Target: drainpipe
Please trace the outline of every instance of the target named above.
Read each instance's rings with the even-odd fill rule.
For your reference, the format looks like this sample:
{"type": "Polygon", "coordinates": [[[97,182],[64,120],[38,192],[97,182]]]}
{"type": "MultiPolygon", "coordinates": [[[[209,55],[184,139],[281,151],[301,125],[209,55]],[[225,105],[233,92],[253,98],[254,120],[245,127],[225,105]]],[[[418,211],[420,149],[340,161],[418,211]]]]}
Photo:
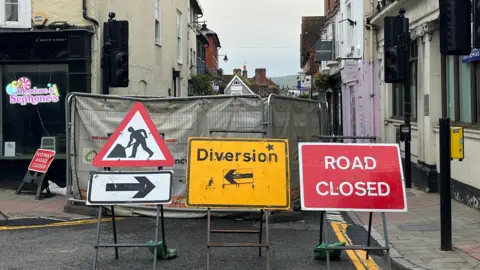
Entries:
{"type": "Polygon", "coordinates": [[[83,17],[84,19],[89,21],[93,23],[95,26],[99,26],[99,25],[98,21],[93,18],[88,16],[87,13],[86,0],[82,0],[82,11],[83,17]]]}
{"type": "Polygon", "coordinates": [[[370,34],[369,32],[370,38],[370,49],[371,73],[372,73],[370,77],[370,98],[372,101],[371,103],[372,107],[372,111],[371,109],[372,114],[371,116],[374,121],[373,122],[372,127],[371,125],[372,136],[376,136],[375,131],[376,118],[375,111],[376,110],[375,105],[374,81],[375,72],[374,65],[375,61],[374,60],[374,46],[375,44],[373,32],[377,30],[375,28],[373,25],[369,24],[369,20],[367,18],[367,21],[365,25],[369,28],[370,34]]]}

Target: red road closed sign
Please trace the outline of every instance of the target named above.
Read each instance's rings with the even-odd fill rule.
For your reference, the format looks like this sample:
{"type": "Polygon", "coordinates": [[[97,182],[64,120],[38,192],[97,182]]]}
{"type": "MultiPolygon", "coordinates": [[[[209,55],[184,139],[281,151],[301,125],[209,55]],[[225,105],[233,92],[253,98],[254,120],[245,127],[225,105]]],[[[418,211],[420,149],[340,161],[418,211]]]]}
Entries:
{"type": "Polygon", "coordinates": [[[399,212],[407,212],[406,196],[399,148],[397,144],[371,144],[299,143],[299,153],[301,204],[302,210],[335,211],[399,212]]]}
{"type": "Polygon", "coordinates": [[[49,167],[53,161],[55,156],[55,151],[42,149],[38,149],[35,154],[30,164],[29,165],[28,170],[42,173],[46,173],[49,167]]]}

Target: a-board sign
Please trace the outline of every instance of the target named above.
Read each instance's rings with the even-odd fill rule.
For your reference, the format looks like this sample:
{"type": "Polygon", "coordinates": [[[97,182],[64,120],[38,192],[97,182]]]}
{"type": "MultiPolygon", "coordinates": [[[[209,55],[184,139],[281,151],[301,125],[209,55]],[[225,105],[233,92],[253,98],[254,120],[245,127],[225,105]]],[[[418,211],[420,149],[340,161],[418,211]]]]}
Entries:
{"type": "Polygon", "coordinates": [[[168,148],[164,142],[155,125],[144,106],[141,102],[137,102],[127,114],[115,131],[109,138],[106,143],[93,160],[92,165],[96,167],[169,167],[174,165],[175,161],[168,148]]]}
{"type": "Polygon", "coordinates": [[[167,204],[171,202],[172,192],[172,187],[173,171],[133,171],[115,172],[111,171],[91,172],[88,185],[87,198],[86,205],[106,205],[129,204],[167,204]]]}
{"type": "Polygon", "coordinates": [[[301,202],[302,210],[335,211],[399,212],[407,212],[407,205],[400,151],[397,144],[358,144],[336,143],[299,143],[299,158],[301,202]]]}
{"type": "Polygon", "coordinates": [[[42,173],[46,173],[48,170],[55,157],[55,151],[43,149],[37,149],[37,150],[28,167],[28,170],[42,173]]]}
{"type": "Polygon", "coordinates": [[[187,207],[206,208],[271,209],[286,210],[290,209],[290,176],[288,140],[278,139],[248,139],[226,138],[199,138],[191,137],[188,142],[187,159],[187,186],[186,203],[187,207]]]}

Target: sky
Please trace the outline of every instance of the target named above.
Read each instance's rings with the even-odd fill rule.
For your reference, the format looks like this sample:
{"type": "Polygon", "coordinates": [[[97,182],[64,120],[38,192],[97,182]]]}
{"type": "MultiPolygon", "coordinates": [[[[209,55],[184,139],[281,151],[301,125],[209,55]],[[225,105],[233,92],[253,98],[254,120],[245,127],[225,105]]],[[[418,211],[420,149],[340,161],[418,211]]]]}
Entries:
{"type": "MultiPolygon", "coordinates": [[[[228,62],[220,61],[220,67],[224,69],[224,74],[232,74],[234,68],[242,68],[245,63],[249,77],[253,77],[255,68],[266,68],[267,77],[273,77],[297,74],[300,69],[300,42],[301,16],[321,16],[323,12],[323,0],[199,0],[205,14],[199,21],[206,21],[207,27],[217,33],[220,39],[221,47],[219,54],[228,56],[228,62]]],[[[223,59],[223,56],[218,58],[223,59]]]]}

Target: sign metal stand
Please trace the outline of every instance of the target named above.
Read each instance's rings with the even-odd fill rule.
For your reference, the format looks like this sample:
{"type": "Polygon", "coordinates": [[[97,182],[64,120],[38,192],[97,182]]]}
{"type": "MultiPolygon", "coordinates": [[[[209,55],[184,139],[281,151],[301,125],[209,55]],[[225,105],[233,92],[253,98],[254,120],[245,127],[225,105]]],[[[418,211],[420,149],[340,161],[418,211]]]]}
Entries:
{"type": "MultiPolygon", "coordinates": [[[[266,248],[266,270],[270,269],[270,254],[269,231],[269,211],[261,209],[260,212],[260,226],[259,230],[240,230],[236,229],[228,230],[218,230],[212,229],[211,222],[211,208],[208,208],[207,213],[207,241],[206,245],[207,249],[207,270],[210,269],[210,263],[211,247],[258,247],[259,249],[258,256],[261,257],[262,253],[262,248],[266,248]],[[259,234],[259,243],[217,243],[211,242],[211,234],[259,234]],[[263,230],[263,219],[265,219],[265,233],[263,230]],[[265,234],[265,241],[263,241],[263,234],[265,234]]],[[[210,136],[214,133],[229,133],[252,134],[261,134],[265,137],[267,131],[261,130],[236,130],[214,129],[210,129],[210,136]]]]}
{"type": "MultiPolygon", "coordinates": [[[[375,247],[371,246],[371,232],[372,226],[373,212],[369,212],[369,217],[367,235],[367,241],[366,245],[331,246],[333,247],[329,247],[328,234],[328,221],[326,215],[326,211],[320,211],[320,221],[319,242],[322,243],[325,239],[325,248],[327,264],[327,269],[331,269],[329,251],[338,250],[364,250],[366,253],[366,259],[369,260],[369,251],[376,250],[380,250],[385,251],[385,255],[387,258],[388,269],[392,269],[391,262],[390,250],[389,246],[387,224],[385,212],[381,212],[382,218],[382,223],[384,235],[385,245],[384,247],[375,247]]],[[[369,140],[372,144],[378,139],[374,136],[334,136],[319,136],[319,140],[327,140],[334,143],[339,142],[344,142],[344,140],[352,140],[356,143],[358,139],[359,140],[369,140]]]]}
{"type": "MultiPolygon", "coordinates": [[[[154,245],[147,243],[118,243],[117,237],[116,222],[115,209],[113,204],[110,208],[111,212],[113,235],[114,244],[100,244],[100,232],[102,217],[102,210],[103,206],[101,204],[98,208],[98,216],[96,232],[95,251],[93,262],[93,270],[97,269],[98,249],[102,247],[115,247],[115,259],[119,259],[118,247],[153,247],[153,269],[156,269],[158,250],[160,220],[161,218],[161,231],[163,254],[167,254],[167,249],[165,241],[165,232],[164,211],[163,204],[157,203],[156,209],[154,241],[154,245]]],[[[104,167],[104,171],[111,171],[111,167],[104,167]]],[[[157,167],[159,172],[163,170],[163,167],[157,167]]],[[[107,133],[109,139],[113,133],[107,133]]],[[[163,139],[165,134],[160,132],[162,139],[163,139]]],[[[89,197],[91,196],[89,191],[89,197]]],[[[91,185],[92,180],[90,180],[91,185]]],[[[92,187],[90,185],[89,189],[92,187]]],[[[170,195],[171,197],[171,190],[170,195]]]]}

